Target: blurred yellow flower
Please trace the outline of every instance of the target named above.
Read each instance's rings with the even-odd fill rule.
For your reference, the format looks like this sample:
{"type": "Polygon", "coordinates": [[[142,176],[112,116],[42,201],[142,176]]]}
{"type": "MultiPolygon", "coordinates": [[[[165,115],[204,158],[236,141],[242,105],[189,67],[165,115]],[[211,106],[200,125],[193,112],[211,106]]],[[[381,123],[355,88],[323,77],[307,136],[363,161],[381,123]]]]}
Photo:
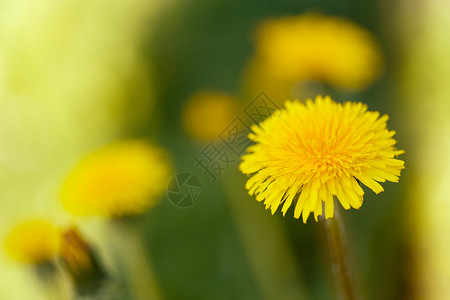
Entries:
{"type": "Polygon", "coordinates": [[[248,154],[243,155],[240,170],[246,174],[254,175],[245,183],[250,195],[256,194],[256,201],[265,200],[266,209],[271,208],[272,215],[283,202],[282,210],[284,216],[295,199],[294,217],[299,218],[301,214],[305,223],[310,213],[314,212],[315,219],[322,214],[322,207],[324,202],[326,219],[334,216],[334,195],[345,209],[358,208],[362,205],[364,192],[360,185],[361,182],[378,194],[384,189],[378,182],[390,181],[397,182],[401,171],[404,167],[404,161],[393,158],[404,152],[395,148],[396,141],[391,137],[396,133],[386,128],[387,115],[380,116],[378,112],[367,111],[367,106],[360,103],[347,102],[343,104],[334,102],[329,96],[317,96],[314,103],[310,98],[305,104],[298,101],[287,101],[284,109],[276,111],[273,115],[258,125],[253,125],[249,136],[256,144],[248,148],[248,154]]]}
{"type": "Polygon", "coordinates": [[[238,114],[237,102],[233,97],[223,92],[211,91],[201,91],[192,95],[187,101],[182,113],[182,124],[186,132],[193,138],[200,141],[207,141],[218,138],[219,135],[238,114]]]}
{"type": "Polygon", "coordinates": [[[131,140],[113,143],[93,153],[82,160],[68,177],[62,188],[62,205],[70,212],[76,215],[101,215],[111,217],[118,217],[143,213],[145,209],[156,204],[158,198],[164,191],[170,178],[171,168],[167,155],[164,150],[141,140],[131,140]]]}
{"type": "Polygon", "coordinates": [[[338,87],[350,89],[360,89],[371,83],[379,74],[382,67],[382,62],[379,49],[373,37],[369,32],[350,21],[342,18],[326,16],[315,13],[309,13],[305,15],[284,17],[267,21],[260,26],[256,38],[256,57],[273,77],[290,81],[317,80],[338,87]]]}
{"type": "Polygon", "coordinates": [[[22,262],[36,264],[48,262],[52,260],[58,252],[60,243],[60,231],[52,224],[43,220],[32,220],[21,224],[14,228],[5,241],[5,246],[6,250],[14,259],[22,262]]]}

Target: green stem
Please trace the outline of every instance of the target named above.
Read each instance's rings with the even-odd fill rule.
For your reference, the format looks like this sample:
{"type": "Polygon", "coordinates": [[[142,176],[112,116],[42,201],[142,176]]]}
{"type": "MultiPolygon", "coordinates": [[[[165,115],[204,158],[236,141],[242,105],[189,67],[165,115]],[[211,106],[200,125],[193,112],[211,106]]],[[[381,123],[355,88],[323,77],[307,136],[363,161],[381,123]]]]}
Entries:
{"type": "Polygon", "coordinates": [[[110,225],[112,236],[115,242],[115,247],[116,255],[118,255],[120,268],[123,275],[128,281],[135,299],[144,299],[161,300],[162,296],[156,279],[150,257],[147,254],[139,235],[133,227],[124,220],[114,220],[110,225]]]}
{"type": "Polygon", "coordinates": [[[40,264],[34,266],[35,275],[42,287],[45,293],[46,299],[53,300],[68,300],[73,298],[72,293],[71,287],[69,282],[60,269],[52,262],[48,262],[40,264]]]}
{"type": "Polygon", "coordinates": [[[240,237],[249,260],[249,264],[260,287],[264,299],[309,299],[307,294],[302,275],[297,267],[299,263],[296,260],[281,223],[279,219],[267,212],[262,205],[249,196],[244,189],[237,189],[234,187],[243,185],[242,176],[236,171],[229,171],[223,178],[224,190],[227,194],[232,213],[237,225],[240,237]]]}
{"type": "Polygon", "coordinates": [[[334,218],[329,219],[324,221],[327,234],[327,239],[330,247],[332,259],[332,267],[333,275],[337,284],[340,288],[342,299],[349,300],[353,300],[358,299],[355,290],[355,284],[348,258],[347,249],[345,243],[345,232],[344,232],[341,218],[338,209],[335,209],[334,218]]]}

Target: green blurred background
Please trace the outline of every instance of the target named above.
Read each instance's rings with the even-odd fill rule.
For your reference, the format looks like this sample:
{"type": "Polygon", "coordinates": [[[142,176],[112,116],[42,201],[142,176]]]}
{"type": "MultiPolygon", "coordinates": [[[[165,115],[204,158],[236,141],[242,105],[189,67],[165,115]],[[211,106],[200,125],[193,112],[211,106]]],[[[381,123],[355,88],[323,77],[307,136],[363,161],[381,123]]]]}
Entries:
{"type": "MultiPolygon", "coordinates": [[[[243,86],[244,68],[254,52],[253,38],[257,25],[267,18],[315,11],[352,20],[374,34],[381,48],[385,66],[382,76],[364,91],[351,92],[325,87],[325,91],[338,101],[349,100],[365,102],[369,108],[390,116],[389,128],[397,131],[398,149],[406,149],[406,167],[398,184],[386,183],[384,192],[376,196],[367,188],[362,209],[343,212],[351,261],[360,293],[367,299],[445,299],[448,269],[445,236],[437,235],[435,228],[450,228],[446,222],[435,224],[431,215],[442,218],[437,207],[444,211],[449,205],[445,180],[430,180],[441,174],[448,174],[448,143],[444,142],[449,123],[443,113],[448,111],[449,90],[443,78],[448,79],[448,51],[449,5],[438,0],[425,3],[402,1],[317,1],[285,0],[277,1],[199,0],[141,1],[37,1],[33,2],[0,0],[0,192],[1,201],[0,220],[2,238],[17,222],[36,216],[49,219],[58,224],[76,223],[103,259],[113,278],[122,284],[123,292],[119,299],[149,299],[133,285],[136,280],[145,285],[147,277],[136,267],[132,273],[122,272],[123,265],[114,265],[115,256],[123,256],[127,266],[140,265],[139,259],[130,248],[136,246],[151,263],[151,270],[163,299],[338,299],[333,282],[329,256],[322,224],[311,221],[305,224],[289,215],[271,214],[247,194],[244,188],[246,177],[238,172],[236,161],[214,183],[195,164],[194,159],[206,145],[190,138],[182,127],[182,111],[187,99],[199,90],[215,90],[227,93],[239,99],[238,115],[242,116],[244,107],[256,97],[245,94],[243,86]],[[93,218],[74,218],[62,210],[58,196],[61,183],[74,164],[90,152],[115,139],[147,137],[169,151],[174,167],[174,173],[187,172],[197,175],[202,184],[204,194],[196,206],[186,209],[177,208],[163,195],[158,205],[142,216],[117,221],[136,235],[137,246],[127,240],[130,236],[114,229],[105,229],[105,220],[93,218]],[[433,244],[433,237],[422,243],[423,236],[441,237],[444,241],[437,243],[439,259],[426,258],[436,253],[423,246],[433,244]],[[428,196],[437,202],[429,209],[422,207],[428,196]],[[437,188],[440,192],[438,198],[426,192],[437,188]],[[422,288],[421,277],[428,277],[422,288]]],[[[13,262],[2,252],[0,274],[0,299],[47,299],[26,268],[13,262]]],[[[279,104],[284,99],[272,99],[279,104]]]]}

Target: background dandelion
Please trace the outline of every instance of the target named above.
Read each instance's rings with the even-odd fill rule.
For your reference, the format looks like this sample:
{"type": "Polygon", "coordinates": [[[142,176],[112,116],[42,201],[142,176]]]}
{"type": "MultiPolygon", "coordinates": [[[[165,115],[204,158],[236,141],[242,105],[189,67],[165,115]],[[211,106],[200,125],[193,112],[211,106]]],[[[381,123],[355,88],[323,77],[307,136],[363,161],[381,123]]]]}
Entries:
{"type": "Polygon", "coordinates": [[[109,145],[85,157],[73,170],[63,185],[61,197],[64,208],[76,215],[101,215],[109,217],[120,217],[141,214],[150,207],[155,205],[163,193],[166,184],[170,178],[171,170],[168,154],[162,149],[143,140],[131,140],[127,141],[119,141],[109,145]]]}
{"type": "Polygon", "coordinates": [[[380,74],[383,68],[383,62],[380,48],[372,34],[361,26],[344,18],[333,16],[328,16],[315,12],[309,12],[296,16],[285,16],[264,21],[258,26],[254,39],[254,55],[247,65],[243,80],[244,90],[248,93],[255,94],[260,90],[264,90],[282,101],[288,99],[301,97],[305,99],[324,92],[322,85],[329,85],[339,90],[361,90],[370,85],[380,74]]]}
{"type": "Polygon", "coordinates": [[[222,92],[204,90],[206,91],[200,91],[194,94],[187,100],[181,116],[183,127],[188,134],[192,138],[202,142],[208,142],[219,137],[220,134],[229,123],[239,112],[237,101],[232,96],[222,92]]]}
{"type": "Polygon", "coordinates": [[[55,259],[59,251],[60,239],[60,232],[54,225],[49,222],[42,220],[31,220],[16,226],[7,237],[5,241],[5,248],[12,258],[21,262],[38,265],[50,262],[55,259]]]}

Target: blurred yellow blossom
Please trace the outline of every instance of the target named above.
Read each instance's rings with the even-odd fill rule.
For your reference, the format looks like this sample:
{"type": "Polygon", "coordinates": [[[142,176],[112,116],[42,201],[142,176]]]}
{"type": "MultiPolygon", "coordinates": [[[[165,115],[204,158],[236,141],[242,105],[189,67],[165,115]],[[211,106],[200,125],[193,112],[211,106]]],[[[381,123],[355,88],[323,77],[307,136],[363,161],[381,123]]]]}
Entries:
{"type": "Polygon", "coordinates": [[[316,13],[309,13],[299,16],[289,16],[266,21],[259,27],[256,37],[256,59],[271,77],[279,81],[302,81],[315,80],[341,88],[352,89],[361,89],[373,82],[382,68],[382,61],[379,49],[371,33],[352,22],[343,18],[327,16],[316,13]]]}
{"type": "Polygon", "coordinates": [[[60,231],[52,224],[43,220],[36,219],[20,224],[14,228],[5,241],[5,247],[7,252],[16,260],[27,263],[38,264],[48,262],[52,260],[58,252],[60,243],[60,231]]]}
{"type": "Polygon", "coordinates": [[[182,113],[182,117],[183,127],[190,136],[199,141],[207,141],[218,138],[219,134],[223,131],[232,120],[237,115],[238,111],[237,102],[232,96],[222,92],[212,91],[201,91],[192,95],[187,101],[182,113]]]}
{"type": "Polygon", "coordinates": [[[80,162],[69,176],[63,186],[62,193],[62,205],[70,212],[76,215],[100,215],[112,217],[118,217],[143,213],[145,209],[156,204],[158,198],[164,191],[170,178],[171,168],[167,155],[164,150],[143,140],[131,140],[113,143],[89,155],[80,162]]]}
{"type": "Polygon", "coordinates": [[[249,138],[257,143],[247,149],[248,153],[243,156],[240,170],[246,174],[253,174],[246,184],[250,195],[256,194],[256,201],[265,201],[266,209],[271,208],[272,215],[282,203],[282,211],[284,216],[291,205],[295,203],[294,217],[298,219],[302,213],[304,223],[309,215],[313,211],[316,220],[322,212],[324,202],[326,219],[334,216],[334,195],[345,209],[362,207],[364,192],[360,185],[361,182],[378,194],[384,189],[378,182],[392,181],[397,183],[401,172],[404,167],[404,161],[393,158],[404,152],[395,148],[396,141],[391,137],[396,133],[386,128],[387,115],[380,116],[378,112],[367,111],[367,106],[361,103],[346,102],[345,104],[336,103],[329,97],[317,96],[314,103],[310,98],[305,104],[298,101],[287,101],[284,109],[276,111],[273,115],[258,125],[253,125],[249,138]]]}

